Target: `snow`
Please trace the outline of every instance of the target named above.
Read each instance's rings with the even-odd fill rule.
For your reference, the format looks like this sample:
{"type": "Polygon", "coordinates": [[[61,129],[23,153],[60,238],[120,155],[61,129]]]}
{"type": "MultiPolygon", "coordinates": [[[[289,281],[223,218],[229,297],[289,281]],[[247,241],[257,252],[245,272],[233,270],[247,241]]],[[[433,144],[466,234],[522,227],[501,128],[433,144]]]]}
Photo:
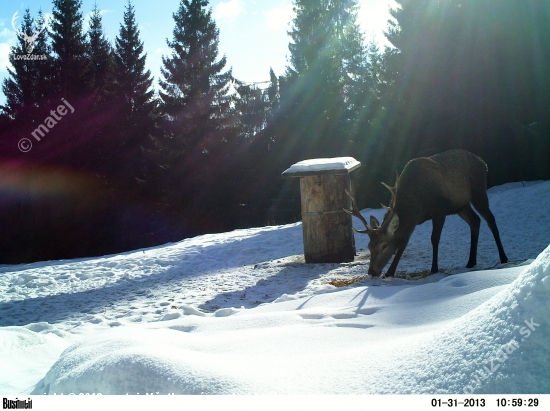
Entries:
{"type": "MultiPolygon", "coordinates": [[[[550,392],[550,345],[550,216],[550,182],[512,183],[489,190],[490,202],[510,263],[500,265],[496,245],[486,224],[482,223],[478,252],[478,266],[471,270],[465,269],[469,247],[469,227],[455,215],[447,218],[441,239],[439,264],[443,272],[431,276],[422,275],[431,264],[430,221],[416,228],[398,268],[399,279],[368,278],[367,236],[355,235],[359,254],[354,262],[339,264],[304,264],[301,223],[200,236],[172,244],[103,257],[0,266],[0,391],[4,394],[100,393],[105,394],[169,393],[184,394],[276,394],[545,393],[550,392]],[[328,282],[337,279],[359,279],[348,287],[336,288],[328,282]]],[[[363,210],[363,215],[382,218],[384,210],[363,210]]]]}
{"type": "Polygon", "coordinates": [[[322,158],[303,160],[293,165],[282,174],[285,175],[290,175],[295,174],[329,171],[344,171],[348,172],[355,169],[360,166],[360,162],[352,157],[336,157],[334,158],[322,158]]]}

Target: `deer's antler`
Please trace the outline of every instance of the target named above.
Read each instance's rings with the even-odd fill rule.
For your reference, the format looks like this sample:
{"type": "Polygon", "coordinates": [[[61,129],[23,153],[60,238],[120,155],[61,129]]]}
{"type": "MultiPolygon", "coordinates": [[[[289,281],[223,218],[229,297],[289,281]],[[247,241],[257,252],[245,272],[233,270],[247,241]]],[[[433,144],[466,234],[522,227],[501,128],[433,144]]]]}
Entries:
{"type": "Polygon", "coordinates": [[[391,187],[387,184],[383,182],[380,183],[387,188],[391,193],[392,195],[392,199],[389,207],[383,205],[383,207],[390,211],[395,207],[396,198],[396,194],[399,182],[399,174],[396,170],[396,181],[394,187],[391,187]]]}
{"type": "Polygon", "coordinates": [[[371,235],[373,231],[374,230],[370,227],[365,219],[360,213],[356,203],[355,199],[347,189],[345,189],[346,194],[351,198],[352,204],[352,209],[351,211],[344,208],[343,211],[350,215],[354,216],[358,218],[362,221],[366,228],[365,230],[358,230],[354,228],[352,229],[355,231],[359,233],[365,233],[369,235],[371,235]]]}

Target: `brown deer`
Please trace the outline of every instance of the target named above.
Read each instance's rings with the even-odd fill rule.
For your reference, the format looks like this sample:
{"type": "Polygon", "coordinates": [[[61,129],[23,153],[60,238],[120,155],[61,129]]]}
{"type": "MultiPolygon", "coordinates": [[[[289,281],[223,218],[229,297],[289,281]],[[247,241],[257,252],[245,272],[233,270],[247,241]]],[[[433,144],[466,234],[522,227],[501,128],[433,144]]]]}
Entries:
{"type": "Polygon", "coordinates": [[[395,256],[385,276],[394,276],[399,261],[416,226],[431,219],[433,223],[431,239],[433,250],[431,273],[438,273],[438,247],[443,226],[447,215],[457,214],[469,224],[471,232],[471,243],[469,259],[466,267],[470,268],[476,265],[477,248],[480,224],[480,217],[472,210],[472,205],[486,221],[495,239],[501,263],[506,263],[508,260],[503,248],[494,216],[490,210],[486,189],[487,165],[482,159],[465,150],[453,150],[427,157],[416,158],[407,163],[401,175],[397,175],[395,186],[391,187],[382,182],[390,191],[392,195],[391,203],[383,220],[381,225],[375,217],[370,216],[370,226],[360,213],[353,196],[347,192],[352,201],[353,211],[343,210],[362,221],[367,229],[354,231],[368,234],[370,238],[369,247],[371,256],[368,274],[377,277],[395,252],[395,256]]]}

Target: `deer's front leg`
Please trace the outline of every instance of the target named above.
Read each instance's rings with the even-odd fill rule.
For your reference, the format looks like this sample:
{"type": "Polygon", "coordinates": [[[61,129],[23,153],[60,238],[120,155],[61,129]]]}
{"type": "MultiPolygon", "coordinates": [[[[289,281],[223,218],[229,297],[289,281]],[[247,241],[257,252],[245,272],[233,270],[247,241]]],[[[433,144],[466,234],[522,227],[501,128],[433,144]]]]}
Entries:
{"type": "Polygon", "coordinates": [[[403,247],[398,249],[392,262],[390,266],[385,275],[387,277],[394,277],[398,263],[405,249],[405,247],[403,247]]]}
{"type": "Polygon", "coordinates": [[[433,229],[431,239],[432,244],[433,248],[433,257],[432,262],[431,273],[436,273],[439,271],[438,266],[438,248],[441,234],[445,220],[445,214],[440,216],[434,216],[432,220],[433,225],[433,229]]]}

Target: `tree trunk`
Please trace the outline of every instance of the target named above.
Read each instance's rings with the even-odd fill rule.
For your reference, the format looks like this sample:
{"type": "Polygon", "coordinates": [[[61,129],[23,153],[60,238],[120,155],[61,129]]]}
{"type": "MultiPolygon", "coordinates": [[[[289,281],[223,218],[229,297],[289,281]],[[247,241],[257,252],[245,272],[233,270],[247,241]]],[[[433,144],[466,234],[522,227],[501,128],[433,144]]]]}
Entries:
{"type": "Polygon", "coordinates": [[[351,216],[342,210],[351,207],[350,200],[344,189],[352,190],[349,174],[342,175],[326,174],[320,175],[308,176],[300,178],[303,235],[305,259],[306,263],[337,263],[354,261],[355,247],[351,216]]]}

